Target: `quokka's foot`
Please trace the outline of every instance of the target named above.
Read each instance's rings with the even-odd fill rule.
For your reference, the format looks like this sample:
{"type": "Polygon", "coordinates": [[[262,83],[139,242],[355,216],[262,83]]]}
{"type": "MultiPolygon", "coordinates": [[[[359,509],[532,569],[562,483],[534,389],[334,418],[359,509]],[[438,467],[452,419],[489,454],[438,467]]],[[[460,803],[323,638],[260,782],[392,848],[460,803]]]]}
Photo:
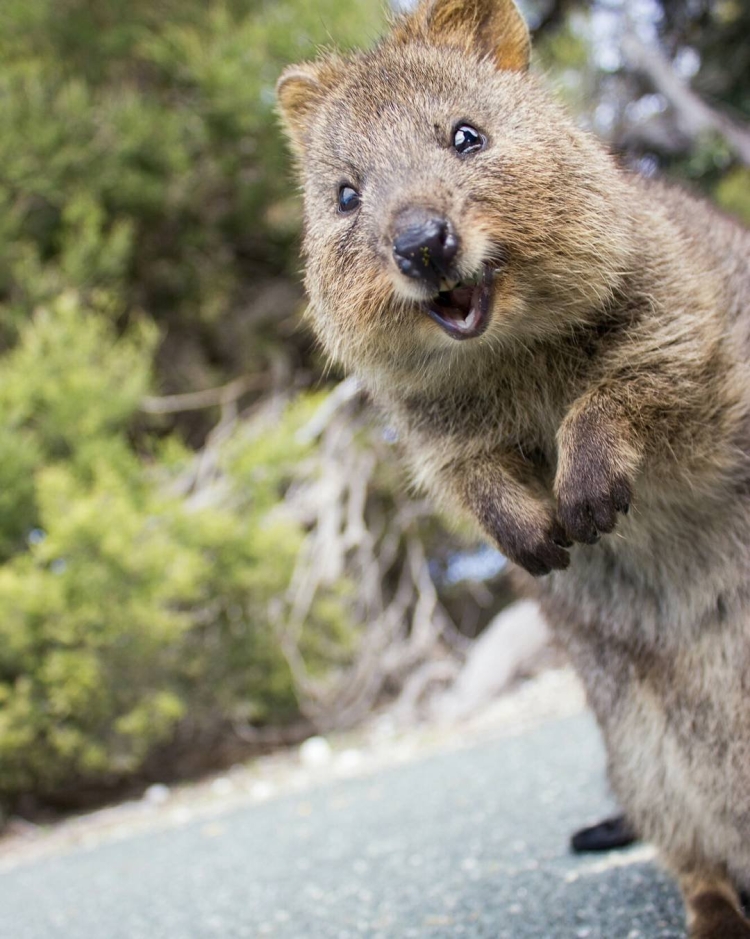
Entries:
{"type": "Polygon", "coordinates": [[[750,939],[750,922],[742,913],[734,890],[724,883],[715,883],[696,887],[691,884],[689,894],[686,890],[686,899],[688,911],[689,939],[750,939]]]}
{"type": "Polygon", "coordinates": [[[626,847],[637,841],[638,837],[628,822],[624,814],[620,814],[603,820],[597,824],[583,828],[575,832],[571,838],[571,848],[573,852],[580,853],[603,852],[626,847]]]}

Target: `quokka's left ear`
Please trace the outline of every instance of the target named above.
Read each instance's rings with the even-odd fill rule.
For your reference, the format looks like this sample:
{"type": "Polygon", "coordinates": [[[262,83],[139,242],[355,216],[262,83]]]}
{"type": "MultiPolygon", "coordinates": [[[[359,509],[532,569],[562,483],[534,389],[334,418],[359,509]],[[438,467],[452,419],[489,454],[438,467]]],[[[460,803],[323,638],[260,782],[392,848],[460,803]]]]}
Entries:
{"type": "Polygon", "coordinates": [[[332,56],[316,62],[287,67],[278,80],[276,88],[278,109],[294,149],[300,155],[305,149],[308,135],[313,118],[322,100],[335,83],[338,70],[336,62],[332,56]]]}
{"type": "Polygon", "coordinates": [[[498,69],[524,71],[528,68],[530,56],[530,36],[525,22],[513,0],[422,0],[414,14],[402,23],[401,31],[405,40],[419,36],[432,43],[439,45],[455,45],[491,58],[498,69]]]}

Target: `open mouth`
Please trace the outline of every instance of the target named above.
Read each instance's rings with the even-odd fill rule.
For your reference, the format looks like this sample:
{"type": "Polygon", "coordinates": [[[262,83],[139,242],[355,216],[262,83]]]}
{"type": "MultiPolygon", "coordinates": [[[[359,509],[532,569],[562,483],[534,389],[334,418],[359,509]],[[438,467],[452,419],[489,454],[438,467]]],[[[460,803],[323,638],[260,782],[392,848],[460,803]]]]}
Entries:
{"type": "Polygon", "coordinates": [[[472,278],[459,282],[451,290],[441,291],[426,303],[426,312],[450,337],[459,340],[476,338],[484,332],[489,322],[489,313],[493,279],[493,269],[485,263],[478,273],[472,278]]]}

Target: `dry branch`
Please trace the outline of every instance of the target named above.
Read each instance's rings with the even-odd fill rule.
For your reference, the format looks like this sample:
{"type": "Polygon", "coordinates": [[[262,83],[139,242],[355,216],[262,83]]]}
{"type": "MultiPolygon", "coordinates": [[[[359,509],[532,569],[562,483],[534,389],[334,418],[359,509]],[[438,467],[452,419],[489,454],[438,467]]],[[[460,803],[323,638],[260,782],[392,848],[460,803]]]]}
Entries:
{"type": "Polygon", "coordinates": [[[750,165],[750,131],[729,116],[711,107],[702,99],[677,75],[668,59],[657,46],[644,44],[634,33],[630,32],[623,37],[622,48],[631,67],[648,78],[655,90],[661,93],[672,106],[679,129],[689,139],[694,140],[706,132],[713,132],[721,135],[738,158],[746,165],[750,165]]]}
{"type": "Polygon", "coordinates": [[[457,657],[456,627],[441,604],[430,573],[419,526],[430,511],[405,493],[388,493],[394,504],[385,507],[377,493],[376,474],[380,460],[387,459],[381,437],[371,432],[371,448],[364,448],[355,441],[368,425],[356,383],[349,379],[339,385],[300,434],[305,440],[317,439],[317,467],[306,482],[296,488],[287,508],[308,526],[309,533],[288,592],[286,615],[279,619],[278,636],[298,688],[303,712],[320,730],[352,725],[363,718],[387,690],[393,697],[405,693],[404,708],[411,708],[424,682],[411,680],[428,663],[441,662],[440,668],[428,670],[435,678],[453,676],[457,657]],[[360,629],[356,652],[344,668],[333,670],[324,678],[310,676],[299,647],[306,619],[317,596],[344,577],[357,586],[350,613],[360,629]]]}
{"type": "MultiPolygon", "coordinates": [[[[454,676],[467,643],[443,606],[432,578],[422,538],[425,523],[432,511],[406,491],[383,486],[378,477],[384,465],[394,460],[380,432],[369,424],[369,414],[355,380],[347,379],[338,385],[299,433],[301,441],[315,441],[313,455],[299,467],[297,478],[289,488],[282,509],[307,531],[286,595],[274,598],[271,612],[278,640],[293,677],[303,717],[320,732],[355,725],[384,697],[400,699],[402,713],[413,709],[427,686],[454,676]],[[327,674],[311,673],[302,650],[315,603],[344,582],[354,586],[353,595],[346,600],[348,616],[356,631],[356,648],[326,655],[329,666],[327,674]]],[[[177,398],[188,404],[219,402],[222,408],[221,418],[178,485],[181,493],[202,507],[230,496],[221,468],[221,450],[228,437],[240,433],[248,440],[276,422],[288,399],[284,393],[269,393],[254,403],[252,410],[238,415],[237,400],[250,386],[240,379],[223,388],[177,398]]],[[[169,412],[163,404],[159,413],[169,412]]]]}
{"type": "Polygon", "coordinates": [[[218,387],[194,392],[164,396],[146,396],[141,400],[140,411],[156,415],[161,414],[178,413],[218,406],[225,406],[236,401],[247,392],[254,390],[261,390],[268,386],[268,375],[243,375],[225,385],[218,387]]]}

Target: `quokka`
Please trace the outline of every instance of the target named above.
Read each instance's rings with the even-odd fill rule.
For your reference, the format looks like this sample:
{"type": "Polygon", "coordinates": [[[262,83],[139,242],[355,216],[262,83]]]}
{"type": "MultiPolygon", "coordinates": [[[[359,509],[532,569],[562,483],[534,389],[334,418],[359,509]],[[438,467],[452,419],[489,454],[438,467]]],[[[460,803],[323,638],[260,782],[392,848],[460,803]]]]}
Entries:
{"type": "Polygon", "coordinates": [[[278,85],[280,108],[297,158],[304,190],[306,276],[312,324],[328,355],[355,373],[399,430],[415,478],[442,506],[469,515],[506,555],[539,579],[537,592],[548,620],[578,670],[607,742],[611,785],[640,836],[655,843],[678,878],[686,901],[691,939],[749,939],[750,923],[741,912],[737,891],[750,889],[750,328],[750,234],[686,192],[624,172],[596,140],[580,130],[528,72],[530,36],[512,0],[426,0],[371,51],[344,57],[332,54],[285,71],[278,85]]]}

